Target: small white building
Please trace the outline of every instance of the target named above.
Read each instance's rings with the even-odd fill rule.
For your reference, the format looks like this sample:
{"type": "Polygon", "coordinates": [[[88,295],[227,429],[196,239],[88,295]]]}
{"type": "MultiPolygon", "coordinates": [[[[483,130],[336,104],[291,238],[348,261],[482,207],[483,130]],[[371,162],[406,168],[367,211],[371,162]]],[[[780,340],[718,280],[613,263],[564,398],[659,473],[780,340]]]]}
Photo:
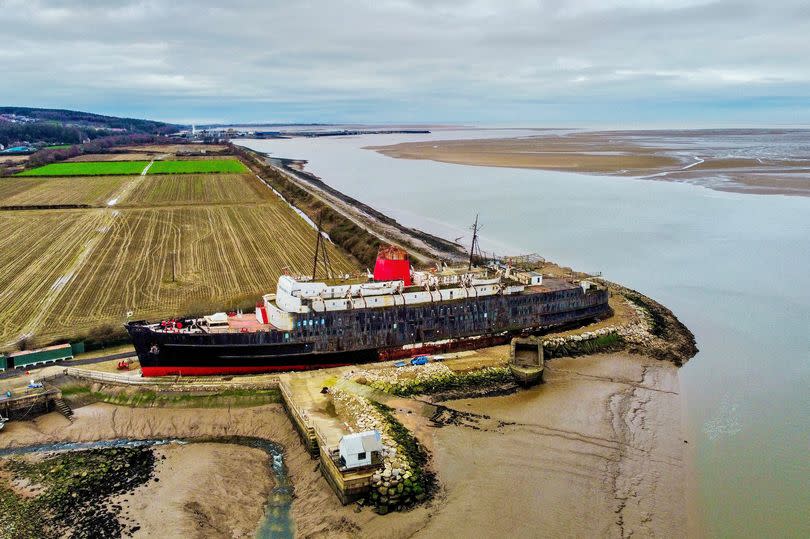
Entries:
{"type": "Polygon", "coordinates": [[[348,469],[371,465],[372,463],[372,453],[382,451],[381,436],[378,430],[371,430],[369,431],[349,434],[342,437],[339,443],[339,453],[342,463],[348,469]]]}
{"type": "Polygon", "coordinates": [[[538,285],[542,285],[543,281],[543,275],[536,271],[533,270],[529,271],[520,271],[514,272],[513,277],[518,281],[525,285],[533,286],[538,285]]]}

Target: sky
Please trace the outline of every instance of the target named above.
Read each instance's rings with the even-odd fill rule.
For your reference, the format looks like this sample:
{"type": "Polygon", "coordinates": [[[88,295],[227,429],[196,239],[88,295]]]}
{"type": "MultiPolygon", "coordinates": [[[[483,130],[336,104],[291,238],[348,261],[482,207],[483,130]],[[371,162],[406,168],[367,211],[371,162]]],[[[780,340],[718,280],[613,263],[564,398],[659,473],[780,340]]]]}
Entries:
{"type": "Polygon", "coordinates": [[[810,126],[810,2],[806,0],[737,1],[685,0],[308,0],[263,1],[155,0],[150,1],[0,0],[0,105],[52,107],[186,123],[274,122],[451,123],[515,126],[618,126],[623,127],[810,126]]]}

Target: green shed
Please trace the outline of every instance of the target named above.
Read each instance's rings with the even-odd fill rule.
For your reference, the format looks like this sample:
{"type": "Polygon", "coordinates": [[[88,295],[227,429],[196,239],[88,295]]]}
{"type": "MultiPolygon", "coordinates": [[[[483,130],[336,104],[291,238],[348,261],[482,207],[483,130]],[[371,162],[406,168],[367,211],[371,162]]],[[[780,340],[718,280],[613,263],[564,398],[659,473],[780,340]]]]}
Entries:
{"type": "Polygon", "coordinates": [[[62,344],[35,350],[15,352],[8,355],[6,362],[7,368],[26,367],[32,366],[38,364],[44,364],[73,358],[73,352],[70,344],[62,344]]]}

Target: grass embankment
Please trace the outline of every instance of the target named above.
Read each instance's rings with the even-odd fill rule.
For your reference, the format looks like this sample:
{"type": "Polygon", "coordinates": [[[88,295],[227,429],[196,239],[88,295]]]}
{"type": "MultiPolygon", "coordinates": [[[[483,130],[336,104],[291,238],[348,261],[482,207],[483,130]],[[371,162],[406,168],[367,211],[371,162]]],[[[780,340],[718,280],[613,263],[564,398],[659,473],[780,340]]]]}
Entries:
{"type": "Polygon", "coordinates": [[[54,163],[40,167],[23,171],[15,175],[17,176],[100,176],[123,175],[132,175],[141,174],[144,168],[148,165],[148,161],[106,161],[102,162],[66,162],[54,163]]]}
{"type": "Polygon", "coordinates": [[[158,391],[150,389],[122,390],[103,388],[95,390],[90,386],[81,384],[74,384],[61,387],[63,398],[75,405],[84,405],[94,402],[103,402],[111,404],[133,407],[167,407],[190,408],[250,407],[281,402],[281,395],[279,389],[251,389],[231,388],[213,392],[184,392],[158,391]]]}
{"type": "Polygon", "coordinates": [[[419,502],[423,501],[434,493],[437,485],[435,474],[425,469],[430,459],[427,451],[402,423],[398,421],[394,415],[392,408],[384,404],[371,400],[371,405],[379,412],[386,424],[386,431],[397,445],[400,456],[404,457],[410,466],[411,476],[398,485],[395,505],[391,505],[389,498],[374,489],[369,494],[369,501],[380,513],[384,514],[394,509],[399,510],[410,507],[419,502]]]}
{"type": "Polygon", "coordinates": [[[147,448],[112,448],[63,453],[36,460],[13,458],[5,462],[0,480],[0,536],[8,538],[37,537],[68,537],[79,538],[102,537],[120,537],[137,531],[137,527],[122,526],[118,516],[122,507],[103,503],[110,497],[129,492],[149,480],[153,472],[155,459],[152,450],[147,448]]]}

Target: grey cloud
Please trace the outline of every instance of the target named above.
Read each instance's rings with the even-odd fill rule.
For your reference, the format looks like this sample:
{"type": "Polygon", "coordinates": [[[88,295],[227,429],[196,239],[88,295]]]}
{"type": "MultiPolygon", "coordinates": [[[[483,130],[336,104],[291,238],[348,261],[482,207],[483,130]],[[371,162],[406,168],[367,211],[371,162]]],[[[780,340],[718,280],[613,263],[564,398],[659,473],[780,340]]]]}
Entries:
{"type": "Polygon", "coordinates": [[[18,104],[108,103],[136,99],[147,110],[160,99],[190,105],[214,109],[224,103],[342,104],[368,102],[382,117],[398,108],[412,115],[415,104],[428,114],[451,110],[455,99],[459,113],[469,114],[475,103],[614,101],[640,99],[702,99],[767,96],[810,97],[810,69],[806,60],[810,51],[810,18],[806,1],[762,2],[638,0],[439,1],[394,1],[336,2],[313,0],[297,2],[222,1],[94,1],[0,0],[0,24],[4,38],[0,46],[1,89],[4,102],[18,104]]]}

